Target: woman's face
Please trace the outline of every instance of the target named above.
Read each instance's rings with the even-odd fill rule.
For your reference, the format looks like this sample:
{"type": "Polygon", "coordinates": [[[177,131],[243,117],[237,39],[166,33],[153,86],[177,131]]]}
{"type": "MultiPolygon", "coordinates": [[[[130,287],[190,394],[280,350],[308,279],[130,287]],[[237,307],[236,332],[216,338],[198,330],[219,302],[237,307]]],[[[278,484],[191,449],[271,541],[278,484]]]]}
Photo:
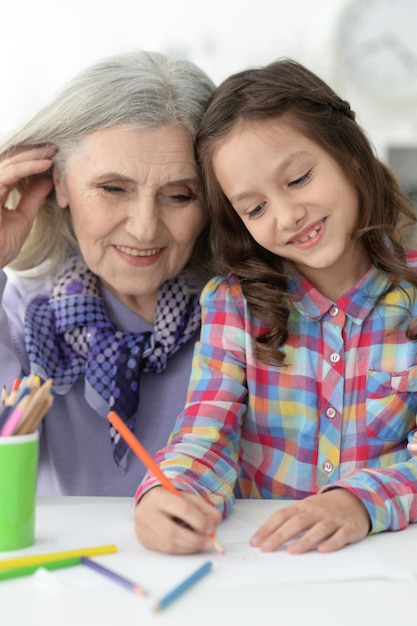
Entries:
{"type": "Polygon", "coordinates": [[[350,288],[362,277],[369,267],[369,261],[363,245],[352,238],[358,218],[359,204],[357,191],[333,157],[319,145],[283,120],[243,121],[233,128],[224,140],[219,141],[213,160],[214,173],[224,193],[254,239],[262,246],[271,252],[290,261],[324,294],[335,299],[350,288]]]}
{"type": "Polygon", "coordinates": [[[174,277],[183,269],[191,254],[195,241],[206,223],[201,186],[194,155],[193,140],[186,128],[176,125],[151,129],[135,130],[118,127],[100,130],[84,138],[74,154],[69,158],[62,176],[56,171],[55,180],[57,200],[61,209],[69,206],[75,233],[83,258],[105,287],[130,308],[149,321],[153,321],[159,289],[166,280],[174,277]]]}

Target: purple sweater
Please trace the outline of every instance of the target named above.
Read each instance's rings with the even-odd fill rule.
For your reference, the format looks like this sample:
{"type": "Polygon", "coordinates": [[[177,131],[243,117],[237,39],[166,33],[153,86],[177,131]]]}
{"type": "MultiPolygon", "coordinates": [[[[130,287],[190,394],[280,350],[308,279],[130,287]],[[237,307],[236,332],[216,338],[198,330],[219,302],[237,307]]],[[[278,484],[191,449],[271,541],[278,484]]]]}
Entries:
{"type": "MultiPolygon", "coordinates": [[[[133,496],[146,471],[142,464],[131,452],[125,470],[118,468],[113,458],[106,415],[98,415],[89,405],[84,397],[84,380],[80,379],[65,396],[55,396],[54,404],[42,423],[40,447],[38,493],[42,495],[133,496]]],[[[195,341],[190,341],[168,360],[168,364],[163,374],[146,373],[142,375],[140,404],[136,417],[136,435],[152,456],[165,445],[176,418],[184,407],[195,341]]],[[[0,385],[5,384],[9,390],[14,379],[30,372],[24,345],[24,316],[28,304],[35,294],[47,293],[49,289],[49,280],[31,280],[9,275],[8,281],[5,273],[0,270],[0,295],[2,299],[0,310],[0,385]]],[[[153,327],[107,292],[103,292],[105,304],[110,317],[120,329],[134,332],[151,331],[153,327]]]]}

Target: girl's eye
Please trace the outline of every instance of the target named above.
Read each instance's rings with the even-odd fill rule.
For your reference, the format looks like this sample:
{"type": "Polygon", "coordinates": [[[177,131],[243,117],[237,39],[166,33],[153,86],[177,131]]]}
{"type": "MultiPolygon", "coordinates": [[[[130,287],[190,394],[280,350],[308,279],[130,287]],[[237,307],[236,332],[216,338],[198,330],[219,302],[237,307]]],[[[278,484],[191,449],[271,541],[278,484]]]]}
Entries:
{"type": "Polygon", "coordinates": [[[290,188],[292,186],[300,186],[307,182],[311,177],[312,173],[312,169],[310,169],[306,174],[295,180],[290,182],[289,184],[290,188]]]}
{"type": "Polygon", "coordinates": [[[266,203],[264,202],[261,203],[249,211],[248,210],[247,216],[251,219],[259,215],[264,207],[266,203]]]}

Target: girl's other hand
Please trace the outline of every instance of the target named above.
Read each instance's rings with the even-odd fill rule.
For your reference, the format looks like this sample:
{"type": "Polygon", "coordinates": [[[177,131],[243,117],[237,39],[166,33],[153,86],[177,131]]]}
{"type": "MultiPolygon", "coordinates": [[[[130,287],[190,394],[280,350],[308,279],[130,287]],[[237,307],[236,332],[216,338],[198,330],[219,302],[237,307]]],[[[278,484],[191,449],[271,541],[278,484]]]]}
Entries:
{"type": "Polygon", "coordinates": [[[251,545],[259,547],[262,551],[269,552],[277,550],[289,541],[288,552],[295,554],[303,553],[315,549],[320,552],[330,552],[338,549],[348,544],[358,542],[369,533],[370,519],[367,510],[359,498],[346,489],[339,488],[307,497],[290,506],[279,510],[268,518],[251,539],[251,545]]]}
{"type": "Polygon", "coordinates": [[[14,210],[8,210],[7,203],[9,195],[17,186],[20,180],[26,177],[46,172],[52,165],[52,158],[56,151],[55,147],[51,145],[45,145],[6,156],[0,157],[0,267],[3,268],[15,259],[28,235],[38,210],[44,203],[53,186],[52,180],[48,178],[41,178],[33,180],[21,196],[17,206],[14,210]]]}

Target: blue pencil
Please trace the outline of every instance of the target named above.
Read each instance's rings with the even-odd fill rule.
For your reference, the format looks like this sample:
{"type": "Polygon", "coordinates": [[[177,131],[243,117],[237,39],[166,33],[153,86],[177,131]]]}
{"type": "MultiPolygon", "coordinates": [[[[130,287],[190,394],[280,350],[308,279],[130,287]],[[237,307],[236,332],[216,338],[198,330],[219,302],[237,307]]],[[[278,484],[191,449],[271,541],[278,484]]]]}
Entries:
{"type": "Polygon", "coordinates": [[[159,600],[153,607],[154,611],[158,611],[164,608],[186,591],[199,580],[210,571],[212,567],[212,561],[207,561],[201,566],[193,573],[177,586],[159,600]]]}

